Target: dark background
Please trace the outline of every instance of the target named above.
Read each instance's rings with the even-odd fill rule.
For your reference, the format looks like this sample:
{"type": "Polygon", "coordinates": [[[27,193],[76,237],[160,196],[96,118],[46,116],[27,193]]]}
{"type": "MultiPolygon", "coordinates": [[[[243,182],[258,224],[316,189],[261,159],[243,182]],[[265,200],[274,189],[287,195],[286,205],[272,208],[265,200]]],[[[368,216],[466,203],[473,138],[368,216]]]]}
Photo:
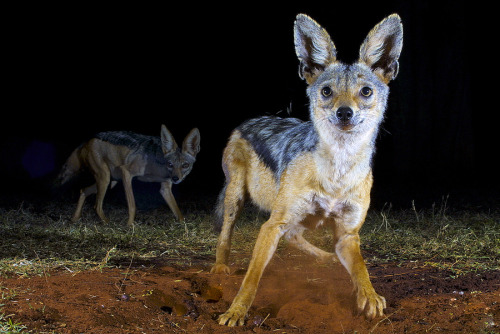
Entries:
{"type": "MultiPolygon", "coordinates": [[[[340,61],[355,62],[361,44],[370,30],[387,15],[398,12],[404,24],[404,42],[399,75],[390,85],[391,89],[386,118],[378,139],[374,167],[375,181],[372,198],[376,207],[388,202],[410,207],[412,199],[422,206],[438,202],[449,195],[448,205],[489,208],[498,204],[498,172],[494,160],[498,152],[497,127],[490,116],[494,111],[479,109],[472,98],[472,55],[477,53],[477,40],[468,7],[461,1],[346,1],[340,2],[308,1],[307,5],[289,4],[283,7],[231,3],[224,5],[186,3],[167,6],[128,4],[105,5],[71,4],[54,6],[20,5],[4,12],[8,20],[3,42],[5,97],[2,109],[0,152],[0,170],[4,180],[1,190],[4,203],[34,198],[51,199],[54,193],[49,192],[51,181],[73,149],[96,132],[111,130],[126,130],[158,136],[163,122],[180,143],[191,128],[198,127],[201,133],[201,150],[193,171],[175,190],[182,208],[182,199],[195,195],[214,196],[220,189],[224,179],[220,164],[223,149],[231,130],[245,119],[267,114],[308,119],[306,84],[299,79],[293,40],[293,25],[296,14],[305,12],[327,29],[337,48],[340,61]]],[[[495,86],[487,94],[495,95],[495,86]]],[[[139,192],[143,185],[134,185],[139,192]]]]}

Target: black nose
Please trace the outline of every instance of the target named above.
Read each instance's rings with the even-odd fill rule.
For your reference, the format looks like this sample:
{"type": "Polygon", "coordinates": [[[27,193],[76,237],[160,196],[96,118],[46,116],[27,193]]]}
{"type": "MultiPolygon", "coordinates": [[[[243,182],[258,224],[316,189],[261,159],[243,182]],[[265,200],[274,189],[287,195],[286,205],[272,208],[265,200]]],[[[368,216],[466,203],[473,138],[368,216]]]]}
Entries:
{"type": "Polygon", "coordinates": [[[173,182],[175,182],[179,181],[179,178],[177,176],[173,176],[172,179],[173,182]]]}
{"type": "Polygon", "coordinates": [[[336,115],[337,117],[340,121],[345,122],[349,121],[352,117],[353,116],[353,112],[351,108],[347,107],[341,107],[337,110],[336,115]]]}

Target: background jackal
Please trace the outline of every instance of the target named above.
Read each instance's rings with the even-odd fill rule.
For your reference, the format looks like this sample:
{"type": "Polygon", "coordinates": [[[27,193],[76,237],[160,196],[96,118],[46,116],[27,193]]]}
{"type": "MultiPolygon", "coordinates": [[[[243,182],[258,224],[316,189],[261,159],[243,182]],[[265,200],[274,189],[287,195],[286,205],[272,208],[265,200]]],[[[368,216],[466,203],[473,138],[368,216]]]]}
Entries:
{"type": "Polygon", "coordinates": [[[95,177],[96,183],[81,190],[76,210],[72,218],[73,222],[80,218],[83,205],[87,196],[96,193],[96,201],[95,208],[98,215],[104,222],[108,222],[108,218],[104,214],[102,206],[106,191],[111,181],[111,187],[115,186],[118,179],[123,181],[129,212],[128,225],[132,226],[135,218],[136,207],[132,187],[132,178],[147,182],[161,182],[160,192],[178,220],[184,220],[171,190],[172,184],[178,184],[189,174],[193,167],[196,156],[200,150],[200,134],[197,128],[192,129],[185,139],[180,149],[172,135],[164,125],[161,125],[161,137],[148,136],[124,131],[98,133],[94,138],[76,148],[67,160],[59,175],[59,181],[62,185],[83,168],[87,170],[95,177]]]}

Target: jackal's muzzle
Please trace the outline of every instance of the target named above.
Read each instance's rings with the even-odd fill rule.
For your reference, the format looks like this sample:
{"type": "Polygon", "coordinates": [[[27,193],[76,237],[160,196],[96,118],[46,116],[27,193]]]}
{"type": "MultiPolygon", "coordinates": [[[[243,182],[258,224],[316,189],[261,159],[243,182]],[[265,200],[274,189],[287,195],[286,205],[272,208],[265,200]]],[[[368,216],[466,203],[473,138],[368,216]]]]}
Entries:
{"type": "Polygon", "coordinates": [[[355,126],[363,122],[363,120],[356,116],[353,110],[349,107],[340,107],[330,116],[329,121],[341,130],[346,131],[352,130],[355,126]]]}

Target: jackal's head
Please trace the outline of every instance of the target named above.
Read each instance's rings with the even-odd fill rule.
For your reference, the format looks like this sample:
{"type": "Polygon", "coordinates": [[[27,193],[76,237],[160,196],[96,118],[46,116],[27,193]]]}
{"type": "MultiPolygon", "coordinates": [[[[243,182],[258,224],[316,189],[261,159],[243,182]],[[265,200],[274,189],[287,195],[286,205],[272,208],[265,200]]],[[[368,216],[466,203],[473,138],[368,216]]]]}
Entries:
{"type": "Polygon", "coordinates": [[[169,173],[172,183],[177,184],[181,182],[190,172],[196,159],[196,156],[200,150],[200,134],[197,128],[192,129],[183,141],[182,149],[179,148],[174,138],[165,125],[162,125],[161,130],[161,143],[163,152],[166,162],[166,167],[169,173]]]}
{"type": "Polygon", "coordinates": [[[311,119],[322,137],[336,138],[338,135],[359,134],[370,132],[376,133],[383,116],[389,92],[388,82],[396,77],[398,70],[398,60],[402,47],[402,26],[400,18],[397,14],[390,15],[372,29],[361,46],[358,61],[352,65],[347,65],[337,60],[337,52],[334,44],[325,29],[308,16],[299,13],[296,20],[294,29],[295,47],[300,63],[299,75],[308,83],[307,93],[310,100],[310,107],[311,119]]]}

